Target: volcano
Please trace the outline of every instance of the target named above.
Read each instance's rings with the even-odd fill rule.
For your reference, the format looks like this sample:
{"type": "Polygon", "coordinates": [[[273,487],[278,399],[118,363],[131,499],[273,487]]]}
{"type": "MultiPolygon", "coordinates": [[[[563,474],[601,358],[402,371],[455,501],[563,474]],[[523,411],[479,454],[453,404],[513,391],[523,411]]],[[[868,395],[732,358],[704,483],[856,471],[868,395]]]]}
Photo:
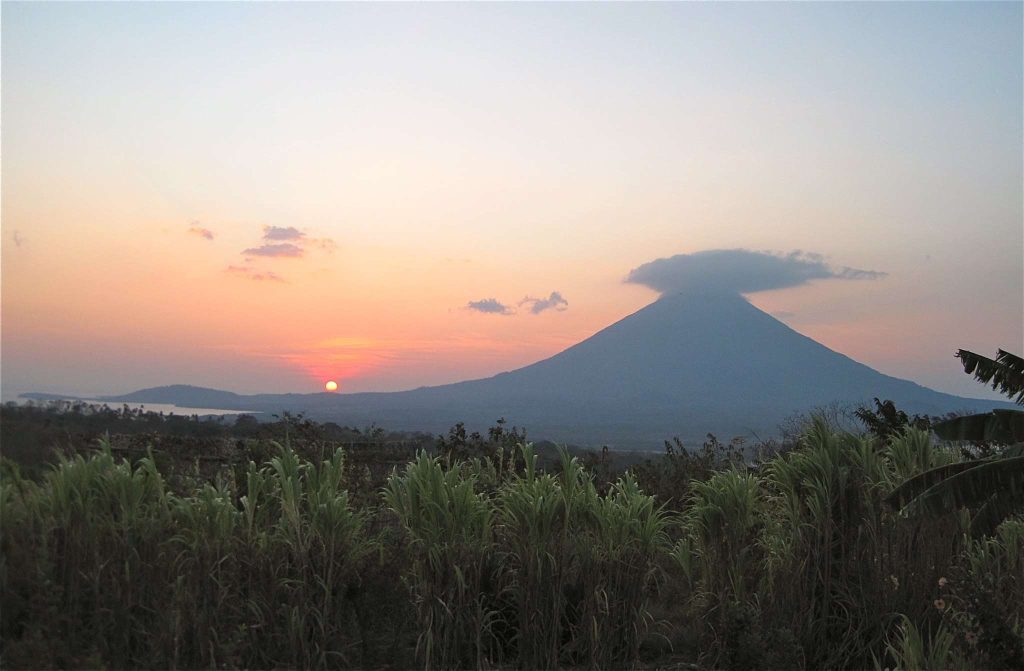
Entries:
{"type": "Polygon", "coordinates": [[[461,420],[471,429],[483,430],[499,417],[528,430],[531,438],[586,445],[606,444],[622,448],[656,448],[666,439],[677,435],[690,445],[710,432],[721,438],[772,436],[787,418],[835,403],[846,405],[869,403],[873,397],[890,399],[907,412],[937,415],[952,411],[986,411],[1006,404],[947,395],[879,372],[800,334],[754,306],[739,294],[693,291],[665,296],[558,354],[528,366],[488,378],[389,393],[244,395],[180,385],[155,388],[103,399],[112,402],[163,403],[268,412],[299,411],[314,419],[358,426],[374,423],[389,429],[442,432],[461,420]]]}

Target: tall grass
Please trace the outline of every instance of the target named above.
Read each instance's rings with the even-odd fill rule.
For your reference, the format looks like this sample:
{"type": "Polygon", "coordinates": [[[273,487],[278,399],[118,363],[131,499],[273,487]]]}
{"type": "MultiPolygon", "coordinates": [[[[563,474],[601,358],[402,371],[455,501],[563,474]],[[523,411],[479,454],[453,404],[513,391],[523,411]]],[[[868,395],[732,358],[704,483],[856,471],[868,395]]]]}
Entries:
{"type": "Polygon", "coordinates": [[[566,616],[566,589],[569,582],[574,580],[580,568],[575,533],[593,512],[596,491],[575,460],[565,462],[560,476],[538,472],[531,446],[523,446],[524,473],[512,479],[500,493],[500,516],[509,565],[507,581],[516,605],[517,625],[516,643],[519,667],[530,669],[549,669],[558,667],[566,616]]]}
{"type": "Polygon", "coordinates": [[[758,577],[759,548],[756,541],[763,522],[764,509],[761,479],[755,474],[736,467],[713,475],[706,481],[693,483],[690,504],[686,512],[686,520],[691,533],[690,548],[700,563],[700,576],[701,590],[713,606],[730,600],[744,601],[754,588],[758,577]]]}
{"type": "Polygon", "coordinates": [[[63,458],[39,485],[23,480],[18,473],[5,470],[2,493],[3,553],[4,639],[13,634],[26,642],[25,650],[47,657],[47,640],[67,640],[76,656],[56,657],[54,663],[81,666],[97,656],[127,666],[147,644],[156,626],[156,617],[148,606],[167,573],[158,540],[165,535],[170,523],[170,498],[151,459],[142,459],[137,467],[115,461],[106,447],[93,458],[63,458]]]}
{"type": "Polygon", "coordinates": [[[340,448],[319,464],[303,460],[291,449],[284,449],[263,468],[249,467],[246,494],[240,500],[245,526],[240,550],[248,559],[246,570],[262,578],[250,586],[247,599],[251,622],[246,624],[247,642],[260,638],[258,665],[312,667],[335,662],[351,664],[358,641],[352,633],[354,612],[351,594],[358,589],[364,560],[374,551],[378,543],[365,533],[366,513],[354,510],[343,485],[344,461],[340,448]]]}
{"type": "Polygon", "coordinates": [[[627,668],[637,663],[641,644],[652,621],[648,606],[660,559],[669,545],[667,530],[670,521],[663,507],[642,491],[631,474],[627,473],[615,483],[607,496],[592,500],[594,507],[590,532],[582,543],[581,581],[583,585],[583,602],[574,637],[579,643],[577,649],[582,654],[581,661],[591,668],[627,668]]]}
{"type": "MultiPolygon", "coordinates": [[[[958,670],[970,668],[964,662],[954,651],[955,635],[944,626],[940,626],[937,631],[924,636],[916,624],[905,616],[900,616],[897,630],[887,638],[885,645],[885,654],[894,664],[894,668],[907,671],[958,670]]],[[[879,669],[884,668],[881,662],[876,660],[875,667],[879,669]]]]}
{"type": "Polygon", "coordinates": [[[350,509],[341,480],[341,452],[319,465],[301,461],[287,446],[265,468],[249,467],[249,491],[237,501],[227,482],[203,485],[188,495],[171,494],[151,457],[134,464],[115,460],[106,444],[94,456],[65,458],[37,485],[5,472],[1,492],[3,532],[2,557],[4,654],[13,666],[95,666],[101,662],[115,667],[284,666],[321,666],[333,659],[351,662],[346,654],[352,645],[345,598],[374,542],[363,534],[363,514],[350,509]],[[58,648],[45,646],[50,639],[65,642],[58,648]],[[5,642],[19,640],[12,650],[5,642]]]}
{"type": "MultiPolygon", "coordinates": [[[[836,431],[820,420],[808,425],[797,447],[753,466],[738,459],[702,460],[680,492],[649,495],[629,471],[596,486],[592,472],[563,450],[554,466],[545,471],[529,444],[472,460],[421,453],[384,481],[352,475],[341,450],[307,457],[286,445],[265,444],[265,459],[223,469],[214,477],[197,478],[192,471],[168,477],[149,456],[133,462],[116,459],[106,443],[96,453],[63,458],[39,480],[25,479],[9,461],[0,466],[0,650],[4,667],[345,668],[620,668],[686,662],[717,668],[1019,667],[1024,659],[1024,521],[1010,518],[989,537],[971,539],[964,514],[938,519],[900,517],[881,503],[896,484],[912,475],[960,457],[915,428],[880,439],[836,431]]],[[[677,461],[667,482],[680,482],[686,472],[677,461]]]]}
{"type": "Polygon", "coordinates": [[[767,576],[778,616],[786,617],[808,653],[810,665],[834,666],[850,662],[868,664],[872,650],[883,644],[894,622],[893,614],[913,610],[915,616],[929,616],[929,587],[947,569],[958,548],[958,520],[925,521],[911,527],[883,508],[882,499],[903,478],[954,458],[953,451],[933,446],[926,432],[911,428],[885,442],[832,430],[823,421],[815,420],[804,434],[800,449],[773,461],[766,467],[772,522],[763,538],[767,548],[767,576]]]}
{"type": "Polygon", "coordinates": [[[432,458],[421,452],[403,473],[392,476],[384,492],[384,499],[409,533],[415,548],[415,558],[411,581],[418,614],[419,634],[417,649],[425,669],[484,668],[494,661],[491,630],[494,617],[493,592],[487,588],[494,581],[495,561],[492,521],[494,504],[476,489],[477,477],[465,464],[446,470],[438,458],[432,458]]]}

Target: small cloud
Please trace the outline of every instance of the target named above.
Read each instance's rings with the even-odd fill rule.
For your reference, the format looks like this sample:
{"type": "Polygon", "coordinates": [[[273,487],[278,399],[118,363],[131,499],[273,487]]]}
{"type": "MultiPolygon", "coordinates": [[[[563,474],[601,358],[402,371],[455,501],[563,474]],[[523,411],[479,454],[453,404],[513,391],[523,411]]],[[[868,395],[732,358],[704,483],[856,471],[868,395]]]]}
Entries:
{"type": "Polygon", "coordinates": [[[710,250],[658,259],[637,267],[630,272],[625,281],[644,285],[663,294],[670,294],[692,289],[700,289],[732,293],[750,293],[799,286],[818,279],[869,280],[879,279],[888,275],[883,272],[844,267],[834,269],[828,265],[822,255],[798,250],[785,254],[737,249],[725,250],[710,250]]]}
{"type": "Polygon", "coordinates": [[[472,310],[484,313],[506,315],[514,314],[514,311],[508,306],[493,298],[489,298],[480,300],[467,302],[466,308],[472,310]]]}
{"type": "Polygon", "coordinates": [[[186,231],[190,234],[199,236],[207,240],[213,240],[215,236],[212,231],[204,227],[199,226],[197,222],[193,222],[193,225],[186,231]]]}
{"type": "Polygon", "coordinates": [[[19,231],[15,230],[12,234],[12,239],[16,247],[22,247],[27,241],[20,235],[19,231]]]}
{"type": "Polygon", "coordinates": [[[248,267],[229,265],[226,270],[227,273],[256,281],[263,281],[284,283],[285,281],[282,277],[271,271],[261,271],[248,267]]]}
{"type": "Polygon", "coordinates": [[[287,257],[296,258],[304,256],[304,250],[300,247],[291,243],[280,243],[276,244],[265,244],[258,247],[249,248],[243,251],[242,254],[248,256],[279,257],[287,257]]]}
{"type": "Polygon", "coordinates": [[[241,253],[245,257],[252,257],[256,256],[269,257],[296,258],[305,256],[307,251],[318,249],[328,254],[333,252],[336,246],[333,240],[329,238],[311,238],[304,232],[294,227],[268,226],[262,226],[262,241],[260,245],[246,249],[241,253]]]}
{"type": "Polygon", "coordinates": [[[877,271],[865,270],[847,267],[841,267],[832,277],[839,279],[862,280],[874,280],[884,278],[888,273],[877,271]]]}
{"type": "Polygon", "coordinates": [[[311,246],[316,247],[329,254],[334,252],[337,247],[336,243],[331,238],[322,238],[318,239],[309,239],[307,243],[311,246]]]}
{"type": "Polygon", "coordinates": [[[778,319],[782,320],[789,319],[796,317],[796,313],[787,311],[776,311],[769,313],[778,319]]]}
{"type": "Polygon", "coordinates": [[[531,305],[530,310],[531,314],[539,314],[544,311],[549,309],[553,309],[557,311],[563,311],[567,309],[568,303],[559,292],[553,291],[548,298],[544,299],[533,298],[528,296],[518,303],[520,306],[528,304],[531,305]]]}
{"type": "Polygon", "coordinates": [[[263,226],[263,240],[270,240],[281,241],[288,240],[299,240],[305,237],[304,233],[293,227],[263,226]]]}

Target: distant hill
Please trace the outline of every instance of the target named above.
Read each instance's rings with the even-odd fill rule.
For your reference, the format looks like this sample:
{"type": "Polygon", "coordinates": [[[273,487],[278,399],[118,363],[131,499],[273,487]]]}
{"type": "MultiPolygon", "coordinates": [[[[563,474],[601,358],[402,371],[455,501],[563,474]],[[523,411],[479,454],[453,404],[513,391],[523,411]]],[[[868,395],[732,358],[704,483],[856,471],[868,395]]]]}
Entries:
{"type": "Polygon", "coordinates": [[[481,431],[499,417],[527,428],[531,437],[593,445],[608,444],[623,448],[657,448],[666,437],[679,436],[692,444],[709,431],[724,439],[739,435],[771,436],[787,417],[833,403],[868,403],[874,397],[892,400],[905,411],[938,415],[951,411],[984,411],[1009,404],[953,396],[883,374],[803,336],[735,294],[695,292],[666,296],[556,355],[523,368],[482,379],[392,393],[246,395],[185,385],[159,387],[101,399],[112,402],[169,403],[184,406],[275,412],[305,412],[310,418],[358,426],[374,423],[391,429],[441,432],[460,420],[481,431]]]}

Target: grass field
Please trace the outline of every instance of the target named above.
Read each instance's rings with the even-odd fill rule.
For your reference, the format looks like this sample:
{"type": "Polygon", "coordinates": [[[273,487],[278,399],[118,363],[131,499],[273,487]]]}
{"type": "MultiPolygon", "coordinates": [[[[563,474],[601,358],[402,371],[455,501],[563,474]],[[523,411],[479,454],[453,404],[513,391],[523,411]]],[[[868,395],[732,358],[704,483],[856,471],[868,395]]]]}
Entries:
{"type": "Polygon", "coordinates": [[[369,431],[380,447],[352,447],[293,429],[286,439],[213,437],[225,452],[205,461],[196,450],[174,458],[167,443],[149,456],[139,448],[146,435],[104,437],[92,450],[68,449],[50,466],[4,459],[0,484],[0,631],[3,668],[603,668],[902,668],[1021,668],[1024,627],[1024,520],[1011,516],[990,535],[971,537],[967,513],[904,518],[882,500],[908,476],[965,458],[961,449],[934,443],[925,431],[909,428],[888,439],[837,431],[821,418],[808,422],[796,441],[759,450],[711,442],[693,453],[671,445],[664,456],[646,459],[546,450],[540,456],[519,432],[500,425],[486,438],[452,434],[431,445],[401,444],[369,431]]]}

